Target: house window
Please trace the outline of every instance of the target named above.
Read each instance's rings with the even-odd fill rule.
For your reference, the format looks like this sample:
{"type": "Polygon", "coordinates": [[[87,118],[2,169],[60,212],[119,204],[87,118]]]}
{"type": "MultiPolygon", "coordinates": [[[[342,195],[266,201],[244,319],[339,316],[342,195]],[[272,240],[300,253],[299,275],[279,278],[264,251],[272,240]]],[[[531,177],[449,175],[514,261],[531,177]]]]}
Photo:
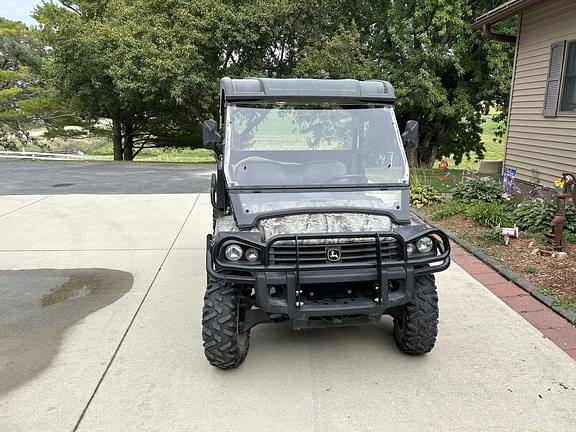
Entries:
{"type": "Polygon", "coordinates": [[[567,44],[566,51],[566,59],[564,71],[563,89],[560,107],[560,111],[565,112],[576,112],[576,41],[572,41],[567,44]]]}

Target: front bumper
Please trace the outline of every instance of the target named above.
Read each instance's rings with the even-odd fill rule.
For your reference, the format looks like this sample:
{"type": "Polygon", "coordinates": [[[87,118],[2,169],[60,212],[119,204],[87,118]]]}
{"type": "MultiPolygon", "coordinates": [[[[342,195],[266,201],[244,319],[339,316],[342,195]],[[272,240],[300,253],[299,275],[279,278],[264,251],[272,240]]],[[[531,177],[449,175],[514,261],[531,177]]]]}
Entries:
{"type": "Polygon", "coordinates": [[[357,318],[363,321],[379,319],[387,311],[408,302],[412,297],[416,277],[445,270],[450,266],[450,244],[446,235],[439,230],[425,229],[417,234],[416,238],[426,235],[434,237],[436,245],[436,254],[408,257],[406,253],[406,243],[413,241],[410,237],[406,238],[396,233],[334,234],[287,236],[279,236],[272,239],[265,245],[251,244],[241,237],[230,236],[215,242],[210,234],[207,238],[206,267],[210,278],[227,282],[253,286],[255,293],[255,304],[260,311],[268,315],[283,316],[291,320],[293,327],[298,328],[317,326],[325,326],[326,321],[320,318],[331,317],[332,325],[339,322],[337,317],[357,318]],[[379,244],[382,238],[395,238],[398,242],[401,253],[397,260],[386,260],[377,252],[375,259],[364,262],[346,263],[307,264],[297,257],[293,265],[277,265],[268,261],[270,247],[277,242],[293,241],[295,245],[308,239],[341,239],[346,237],[353,238],[374,239],[375,244],[379,244]],[[342,297],[311,301],[306,296],[306,287],[348,283],[374,285],[374,292],[369,296],[342,297]],[[232,242],[237,242],[259,247],[262,252],[262,264],[231,264],[219,259],[221,247],[232,242]],[[282,296],[278,297],[271,294],[271,289],[281,290],[282,296]]]}

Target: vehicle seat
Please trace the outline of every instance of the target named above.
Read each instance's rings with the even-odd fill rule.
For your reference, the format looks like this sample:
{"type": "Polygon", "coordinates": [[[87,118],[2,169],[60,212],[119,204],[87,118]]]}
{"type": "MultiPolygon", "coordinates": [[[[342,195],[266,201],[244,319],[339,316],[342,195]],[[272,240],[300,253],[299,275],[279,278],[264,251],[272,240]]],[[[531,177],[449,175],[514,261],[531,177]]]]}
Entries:
{"type": "Polygon", "coordinates": [[[242,185],[258,185],[285,184],[289,183],[290,165],[300,165],[276,161],[259,157],[248,157],[238,162],[234,167],[234,173],[237,182],[242,185]]]}
{"type": "Polygon", "coordinates": [[[252,185],[286,185],[291,184],[295,185],[320,184],[324,183],[333,178],[342,176],[348,174],[345,165],[339,161],[315,161],[307,162],[302,164],[289,162],[276,161],[259,157],[248,157],[238,162],[234,168],[234,172],[236,180],[239,184],[252,185]]]}
{"type": "Polygon", "coordinates": [[[347,175],[347,171],[346,166],[342,162],[334,160],[329,160],[325,161],[316,161],[308,162],[302,165],[301,172],[302,184],[323,184],[332,179],[346,175],[347,175]]]}

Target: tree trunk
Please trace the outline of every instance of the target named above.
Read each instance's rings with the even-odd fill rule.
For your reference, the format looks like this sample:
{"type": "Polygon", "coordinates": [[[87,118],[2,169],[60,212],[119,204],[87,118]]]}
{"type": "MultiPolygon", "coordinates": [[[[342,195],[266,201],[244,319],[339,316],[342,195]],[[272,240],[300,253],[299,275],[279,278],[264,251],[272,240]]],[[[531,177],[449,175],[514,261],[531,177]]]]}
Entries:
{"type": "Polygon", "coordinates": [[[435,142],[434,144],[431,144],[432,140],[432,135],[426,144],[430,149],[428,160],[425,162],[428,168],[432,168],[438,157],[439,147],[438,143],[443,141],[446,131],[446,126],[442,125],[440,129],[436,135],[435,142]]]}
{"type": "Polygon", "coordinates": [[[411,167],[417,168],[419,164],[418,163],[417,152],[417,148],[412,148],[407,150],[407,157],[410,168],[411,167]]]}
{"type": "Polygon", "coordinates": [[[427,165],[428,165],[428,168],[431,168],[434,164],[437,158],[438,153],[439,149],[438,145],[433,145],[431,149],[430,157],[429,157],[427,165]]]}
{"type": "Polygon", "coordinates": [[[123,151],[123,157],[124,161],[133,161],[133,129],[132,125],[126,125],[125,129],[125,133],[123,151]]]}
{"type": "MultiPolygon", "coordinates": [[[[406,149],[407,160],[410,167],[419,168],[420,162],[418,156],[418,149],[420,146],[420,139],[418,139],[418,145],[414,148],[406,149]]],[[[416,113],[410,112],[407,116],[408,120],[413,120],[420,121],[420,116],[416,113]]]]}
{"type": "Polygon", "coordinates": [[[112,135],[113,145],[114,161],[122,161],[123,159],[122,137],[122,133],[121,124],[118,120],[112,119],[112,135]]]}
{"type": "Polygon", "coordinates": [[[430,148],[432,139],[432,135],[428,134],[421,143],[420,146],[425,149],[430,149],[430,156],[427,160],[418,155],[415,156],[416,161],[414,166],[420,168],[431,168],[434,162],[438,149],[436,145],[430,148]],[[432,163],[429,162],[432,161],[432,163]]]}

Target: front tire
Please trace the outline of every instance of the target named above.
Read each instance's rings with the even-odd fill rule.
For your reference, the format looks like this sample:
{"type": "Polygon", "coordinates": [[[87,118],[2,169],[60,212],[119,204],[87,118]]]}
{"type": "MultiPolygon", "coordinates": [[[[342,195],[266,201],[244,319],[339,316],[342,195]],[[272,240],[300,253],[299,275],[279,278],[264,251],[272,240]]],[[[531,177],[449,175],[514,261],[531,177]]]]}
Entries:
{"type": "Polygon", "coordinates": [[[204,299],[203,316],[202,323],[203,329],[202,333],[205,355],[211,365],[223,369],[235,368],[243,362],[248,352],[250,331],[240,331],[240,326],[242,311],[240,307],[240,299],[239,294],[233,285],[221,282],[209,281],[204,299]]]}
{"type": "Polygon", "coordinates": [[[427,353],[431,351],[435,344],[438,332],[438,314],[439,316],[437,289],[435,283],[435,279],[433,275],[425,275],[415,279],[415,287],[413,296],[409,303],[405,305],[403,309],[394,319],[394,337],[397,347],[404,353],[414,355],[418,355],[427,353]]]}

